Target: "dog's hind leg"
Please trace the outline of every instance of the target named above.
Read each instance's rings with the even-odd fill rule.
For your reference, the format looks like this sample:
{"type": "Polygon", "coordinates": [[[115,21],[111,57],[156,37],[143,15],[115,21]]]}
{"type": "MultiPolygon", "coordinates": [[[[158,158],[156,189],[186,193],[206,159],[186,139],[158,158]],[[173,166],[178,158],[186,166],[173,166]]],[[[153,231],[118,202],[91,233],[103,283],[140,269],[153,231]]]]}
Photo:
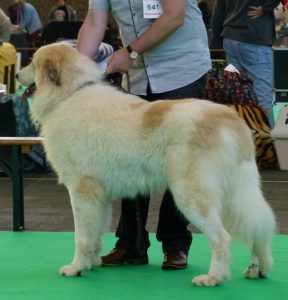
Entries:
{"type": "Polygon", "coordinates": [[[268,274],[271,270],[273,265],[273,260],[271,252],[271,242],[273,231],[275,228],[274,220],[272,212],[268,206],[266,206],[263,200],[263,209],[259,209],[260,213],[257,212],[257,216],[254,216],[254,220],[262,218],[264,219],[264,223],[259,221],[253,229],[252,238],[249,244],[252,257],[252,262],[244,272],[244,277],[253,279],[262,278],[267,278],[268,274]]]}
{"type": "Polygon", "coordinates": [[[230,190],[231,194],[231,198],[229,210],[229,215],[226,214],[225,226],[230,229],[231,234],[244,242],[249,247],[252,257],[252,261],[244,273],[245,278],[265,278],[272,269],[273,261],[271,253],[271,241],[276,228],[275,216],[271,208],[265,200],[260,187],[260,179],[257,167],[254,161],[246,161],[239,165],[237,171],[237,175],[235,175],[234,184],[230,190]],[[241,185],[237,184],[241,181],[241,185]]]}
{"type": "Polygon", "coordinates": [[[244,277],[252,279],[263,278],[267,278],[269,271],[271,271],[273,264],[273,260],[271,254],[270,245],[262,245],[261,248],[255,247],[251,250],[252,256],[252,262],[244,272],[244,277]]]}
{"type": "Polygon", "coordinates": [[[204,233],[207,237],[212,250],[212,256],[208,274],[201,275],[193,278],[192,283],[198,286],[214,286],[219,284],[230,276],[230,236],[223,226],[218,211],[216,203],[217,199],[213,199],[213,194],[208,192],[209,196],[206,192],[201,192],[197,189],[191,190],[191,184],[189,188],[190,191],[187,194],[187,190],[177,188],[178,192],[174,190],[172,191],[176,205],[189,221],[204,233]],[[209,197],[209,206],[208,204],[207,197],[209,197]]]}
{"type": "Polygon", "coordinates": [[[198,286],[214,286],[219,284],[230,277],[230,236],[223,226],[218,216],[209,216],[201,220],[198,215],[190,220],[196,224],[198,220],[198,226],[201,231],[207,236],[212,252],[211,262],[209,270],[207,274],[200,275],[193,278],[192,283],[198,286]],[[199,221],[202,222],[203,226],[199,225],[199,221]],[[197,220],[195,223],[195,218],[197,220]]]}
{"type": "Polygon", "coordinates": [[[75,225],[75,240],[76,248],[73,262],[69,265],[63,266],[60,270],[60,274],[66,276],[79,276],[82,270],[88,270],[101,263],[99,254],[101,247],[101,238],[107,224],[107,222],[110,217],[111,209],[111,205],[105,201],[104,193],[102,188],[96,181],[89,177],[83,176],[85,177],[78,178],[74,184],[68,188],[71,200],[75,225]]]}

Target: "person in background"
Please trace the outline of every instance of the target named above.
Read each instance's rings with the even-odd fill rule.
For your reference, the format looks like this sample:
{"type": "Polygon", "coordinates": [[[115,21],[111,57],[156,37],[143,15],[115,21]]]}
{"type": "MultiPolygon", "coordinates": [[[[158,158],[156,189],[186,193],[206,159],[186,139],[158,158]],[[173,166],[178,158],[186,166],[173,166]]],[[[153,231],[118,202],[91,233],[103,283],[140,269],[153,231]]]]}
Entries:
{"type": "Polygon", "coordinates": [[[212,40],[212,35],[211,22],[213,7],[215,0],[198,0],[198,7],[200,8],[205,26],[207,31],[209,45],[211,44],[212,40]]]}
{"type": "Polygon", "coordinates": [[[211,22],[213,7],[215,0],[198,0],[198,7],[200,8],[203,18],[204,23],[207,29],[210,29],[211,27],[211,22]]]}
{"type": "Polygon", "coordinates": [[[48,14],[48,17],[49,21],[76,21],[77,19],[77,15],[75,10],[69,5],[67,5],[65,0],[56,0],[57,5],[52,7],[48,14]]]}
{"type": "MultiPolygon", "coordinates": [[[[147,1],[90,0],[88,13],[78,35],[77,47],[79,51],[90,57],[94,56],[104,36],[110,10],[118,25],[123,47],[112,54],[107,64],[106,75],[117,72],[126,73],[123,77],[122,86],[124,90],[150,101],[164,99],[201,98],[204,90],[206,75],[211,66],[211,62],[207,36],[201,13],[196,0],[162,0],[152,5],[147,1]]],[[[122,204],[122,212],[116,234],[118,240],[114,249],[107,255],[102,257],[102,266],[108,266],[123,265],[128,263],[139,264],[148,264],[147,250],[150,245],[149,236],[145,227],[148,214],[149,200],[149,195],[143,196],[138,195],[138,201],[123,199],[122,204]]],[[[186,268],[188,252],[192,241],[192,235],[187,228],[188,222],[176,208],[172,195],[168,189],[164,195],[160,210],[159,219],[156,237],[161,242],[164,255],[162,270],[176,270],[186,268]]]]}
{"type": "Polygon", "coordinates": [[[12,24],[15,25],[19,25],[20,21],[20,11],[17,4],[16,5],[15,0],[8,8],[8,15],[12,24]]]}
{"type": "Polygon", "coordinates": [[[20,19],[18,24],[19,28],[25,32],[26,32],[26,36],[29,46],[34,46],[39,42],[41,38],[42,24],[38,13],[35,7],[31,4],[23,0],[15,0],[13,5],[14,9],[18,10],[20,13],[20,19]]]}
{"type": "Polygon", "coordinates": [[[287,40],[288,32],[288,0],[286,4],[283,0],[276,8],[275,7],[274,13],[276,21],[276,30],[278,41],[276,39],[276,45],[279,41],[284,38],[284,41],[287,40]]]}
{"type": "Polygon", "coordinates": [[[225,51],[228,64],[232,64],[240,71],[245,71],[253,80],[253,87],[259,103],[266,112],[268,117],[271,128],[273,128],[275,124],[273,112],[273,83],[272,47],[275,37],[275,23],[274,10],[279,4],[281,0],[253,0],[216,0],[214,11],[212,18],[212,26],[213,36],[223,38],[223,47],[225,51]]]}
{"type": "Polygon", "coordinates": [[[2,40],[4,42],[8,42],[10,41],[11,31],[11,23],[9,18],[0,7],[0,40],[2,40]]]}

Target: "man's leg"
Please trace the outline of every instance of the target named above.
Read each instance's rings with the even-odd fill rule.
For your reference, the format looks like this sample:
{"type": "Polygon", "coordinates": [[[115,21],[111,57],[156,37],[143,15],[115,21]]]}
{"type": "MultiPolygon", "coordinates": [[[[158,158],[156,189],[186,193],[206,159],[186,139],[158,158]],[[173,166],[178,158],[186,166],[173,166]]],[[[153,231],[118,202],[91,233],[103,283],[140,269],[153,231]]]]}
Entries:
{"type": "Polygon", "coordinates": [[[146,197],[142,196],[138,196],[136,200],[122,199],[121,208],[121,214],[116,234],[118,240],[114,249],[108,254],[102,257],[102,266],[113,266],[122,265],[127,263],[132,264],[147,264],[148,262],[147,250],[150,245],[148,234],[145,228],[148,215],[149,201],[149,196],[146,197]]]}
{"type": "MultiPolygon", "coordinates": [[[[189,223],[179,211],[176,207],[172,195],[170,191],[166,191],[163,198],[160,209],[158,226],[157,229],[157,238],[162,244],[162,248],[165,255],[163,265],[162,263],[162,268],[166,270],[173,270],[182,269],[187,267],[187,260],[188,254],[192,241],[192,237],[191,232],[186,229],[189,223]]],[[[158,99],[174,99],[195,98],[202,99],[206,82],[206,75],[192,83],[179,89],[164,93],[158,94],[154,94],[154,97],[158,99]]]]}
{"type": "Polygon", "coordinates": [[[157,231],[157,237],[158,241],[162,242],[162,248],[165,255],[165,259],[162,266],[163,269],[181,269],[187,267],[187,258],[188,254],[192,241],[192,236],[191,232],[187,228],[189,223],[186,219],[176,207],[174,202],[173,197],[170,191],[166,191],[163,198],[160,209],[158,226],[157,231]]]}
{"type": "Polygon", "coordinates": [[[119,239],[116,244],[116,247],[124,247],[124,248],[137,251],[137,250],[146,252],[150,244],[147,230],[145,228],[148,215],[149,204],[150,200],[148,195],[147,197],[142,196],[138,196],[136,200],[122,199],[121,208],[121,214],[119,222],[116,233],[116,237],[119,239]],[[141,228],[138,228],[139,220],[141,223],[141,228]],[[141,240],[139,242],[139,235],[141,236],[141,240]]]}
{"type": "Polygon", "coordinates": [[[242,44],[240,47],[240,54],[243,59],[243,65],[247,71],[248,75],[253,78],[253,88],[256,94],[259,103],[266,112],[268,116],[270,127],[273,128],[275,124],[273,110],[273,82],[272,84],[273,77],[272,54],[272,48],[268,46],[249,44],[242,44]]]}
{"type": "MultiPolygon", "coordinates": [[[[121,265],[125,263],[148,263],[147,250],[150,245],[148,237],[148,233],[145,229],[148,213],[149,203],[149,199],[147,196],[146,199],[137,199],[138,205],[133,204],[134,201],[122,199],[122,207],[121,216],[116,233],[116,236],[119,238],[114,249],[107,255],[102,257],[102,265],[121,265]],[[141,224],[141,228],[139,228],[137,221],[137,215],[139,218],[139,213],[142,219],[141,224]],[[137,249],[137,244],[142,244],[141,249],[137,249]],[[139,232],[140,232],[142,236],[139,240],[139,232]]],[[[159,94],[152,94],[149,88],[147,96],[143,97],[146,100],[151,101],[163,99],[167,99],[198,98],[202,98],[205,84],[206,75],[205,75],[193,83],[179,89],[170,92],[159,94]]],[[[187,222],[174,206],[174,205],[168,205],[167,208],[172,209],[171,215],[180,214],[175,219],[175,228],[180,231],[178,238],[181,234],[185,235],[183,244],[187,245],[187,222]],[[185,232],[183,233],[183,228],[185,228],[185,232]]],[[[183,269],[183,265],[187,265],[187,254],[184,252],[188,252],[191,242],[191,240],[187,251],[184,249],[179,251],[184,253],[184,264],[182,256],[175,264],[178,269],[180,264],[183,269]]],[[[158,227],[161,232],[163,232],[163,236],[169,236],[170,232],[165,233],[165,223],[170,221],[163,217],[162,217],[158,227]]],[[[173,198],[171,200],[173,204],[174,204],[173,198]]],[[[166,214],[165,210],[162,214],[166,214]]],[[[169,244],[169,240],[165,244],[169,244]]]]}
{"type": "Polygon", "coordinates": [[[272,55],[272,49],[270,46],[266,46],[254,44],[244,43],[228,39],[224,39],[223,46],[227,57],[227,61],[236,67],[240,71],[245,71],[252,78],[253,82],[253,88],[257,97],[259,103],[266,112],[268,116],[270,127],[273,128],[275,124],[273,110],[273,87],[272,80],[273,76],[272,55]]]}

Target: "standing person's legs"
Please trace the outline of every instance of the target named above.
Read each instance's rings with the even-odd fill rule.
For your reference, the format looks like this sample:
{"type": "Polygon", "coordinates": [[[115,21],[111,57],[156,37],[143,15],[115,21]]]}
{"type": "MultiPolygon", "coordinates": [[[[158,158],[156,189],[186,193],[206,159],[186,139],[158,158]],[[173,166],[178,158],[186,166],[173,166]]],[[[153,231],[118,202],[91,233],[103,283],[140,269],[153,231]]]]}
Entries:
{"type": "MultiPolygon", "coordinates": [[[[137,209],[136,202],[126,199],[122,199],[121,216],[116,233],[116,236],[119,238],[114,249],[107,255],[102,257],[102,265],[121,265],[125,263],[133,263],[137,264],[148,263],[147,250],[150,245],[148,233],[145,229],[149,205],[149,197],[142,197],[138,196],[136,201],[140,204],[137,209]],[[143,238],[142,245],[142,249],[137,249],[137,241],[139,231],[143,238]],[[138,228],[137,216],[141,214],[141,228],[138,228]]],[[[163,248],[166,244],[168,249],[175,249],[176,245],[179,245],[180,256],[173,255],[173,259],[177,260],[172,262],[176,269],[186,267],[187,265],[187,254],[192,241],[191,233],[187,229],[188,222],[176,208],[171,193],[166,192],[161,205],[157,234],[159,240],[163,242],[163,248]],[[171,227],[167,224],[171,223],[171,219],[167,218],[169,214],[173,219],[173,232],[170,231],[171,227]],[[170,235],[176,239],[172,241],[170,235]],[[184,257],[181,256],[183,251],[184,257]]],[[[204,76],[193,83],[178,89],[166,93],[158,94],[152,94],[148,86],[148,94],[143,98],[149,101],[164,99],[198,98],[202,98],[204,89],[206,76],[204,76]]]]}
{"type": "Polygon", "coordinates": [[[191,245],[192,241],[192,237],[191,232],[186,229],[189,223],[180,212],[175,205],[173,197],[170,191],[166,191],[163,198],[160,209],[158,226],[157,229],[157,240],[162,242],[162,248],[164,253],[168,251],[183,251],[187,255],[191,245]]]}
{"type": "Polygon", "coordinates": [[[139,196],[135,199],[131,200],[123,198],[121,204],[121,214],[116,233],[117,241],[115,247],[111,252],[104,256],[102,256],[102,266],[113,266],[122,265],[127,263],[132,264],[147,264],[148,260],[147,249],[149,248],[150,244],[148,233],[145,228],[148,215],[148,211],[150,199],[149,196],[139,196]]]}
{"type": "MultiPolygon", "coordinates": [[[[166,191],[163,198],[160,209],[158,226],[157,229],[157,237],[158,241],[162,242],[162,247],[165,257],[162,267],[164,269],[181,269],[187,267],[187,257],[192,241],[192,237],[191,232],[186,229],[189,223],[178,210],[175,205],[173,197],[170,191],[166,191]]],[[[206,82],[206,75],[205,75],[191,84],[169,92],[152,95],[157,99],[173,99],[177,100],[185,98],[203,98],[203,95],[206,82]]]]}
{"type": "Polygon", "coordinates": [[[130,199],[123,198],[121,204],[121,214],[119,222],[116,233],[118,240],[116,243],[116,247],[120,247],[131,250],[146,253],[150,245],[148,234],[148,232],[145,228],[148,215],[148,213],[150,198],[149,196],[141,196],[139,195],[136,199],[131,201],[130,199]],[[139,218],[141,221],[141,228],[138,228],[139,222],[139,218]],[[139,235],[141,236],[141,241],[138,241],[139,235]]]}
{"type": "Polygon", "coordinates": [[[223,46],[227,56],[227,61],[232,64],[240,71],[246,71],[249,76],[253,79],[253,88],[257,97],[259,103],[267,113],[269,121],[271,128],[273,128],[275,124],[273,110],[273,87],[272,80],[273,76],[272,55],[272,48],[268,46],[246,43],[239,42],[228,39],[224,39],[223,46]]]}
{"type": "Polygon", "coordinates": [[[266,46],[249,44],[241,45],[240,54],[243,59],[243,65],[247,71],[248,75],[254,79],[253,83],[253,87],[257,97],[259,103],[262,107],[267,113],[269,121],[270,127],[273,128],[275,124],[273,110],[273,82],[272,84],[273,77],[272,54],[272,49],[270,46],[266,46]]]}
{"type": "Polygon", "coordinates": [[[225,51],[227,63],[230,64],[232,64],[237,70],[242,71],[246,71],[242,65],[242,63],[239,59],[239,51],[238,47],[240,43],[240,42],[229,39],[224,38],[223,43],[223,47],[225,51]]]}

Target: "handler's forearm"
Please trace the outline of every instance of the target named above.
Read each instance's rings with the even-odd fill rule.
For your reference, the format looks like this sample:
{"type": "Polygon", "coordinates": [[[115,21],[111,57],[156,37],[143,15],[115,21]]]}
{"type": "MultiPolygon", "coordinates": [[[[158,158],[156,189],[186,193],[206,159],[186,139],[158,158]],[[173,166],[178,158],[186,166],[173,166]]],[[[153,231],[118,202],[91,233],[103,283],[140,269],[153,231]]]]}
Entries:
{"type": "Polygon", "coordinates": [[[176,30],[183,25],[185,17],[185,0],[162,0],[163,15],[162,15],[152,23],[151,27],[135,40],[130,44],[133,49],[139,53],[142,53],[149,49],[158,44],[176,30]]]}
{"type": "Polygon", "coordinates": [[[89,57],[93,58],[95,55],[104,37],[107,24],[108,20],[108,12],[103,10],[93,10],[89,11],[79,32],[77,40],[77,49],[83,54],[89,57]]]}

